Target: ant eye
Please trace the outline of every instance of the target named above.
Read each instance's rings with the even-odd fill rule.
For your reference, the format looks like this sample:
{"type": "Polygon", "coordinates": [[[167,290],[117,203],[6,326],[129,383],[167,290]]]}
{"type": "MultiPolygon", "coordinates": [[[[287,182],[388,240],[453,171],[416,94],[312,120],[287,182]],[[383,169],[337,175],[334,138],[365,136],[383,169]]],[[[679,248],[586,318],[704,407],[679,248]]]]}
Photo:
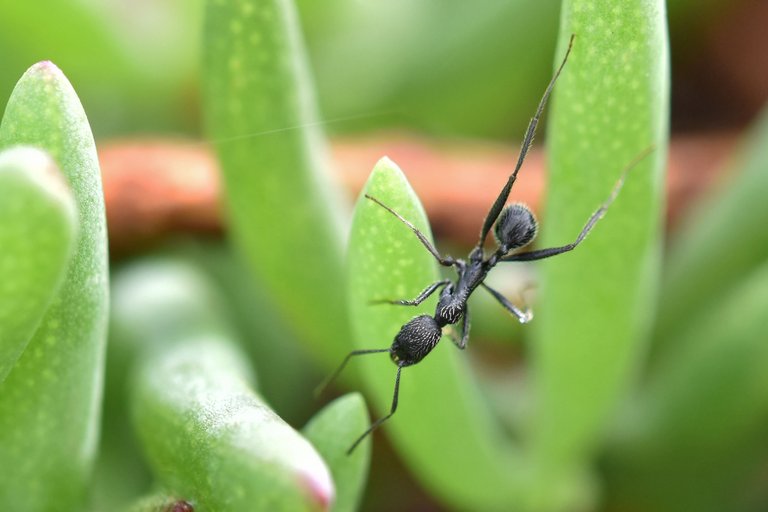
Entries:
{"type": "Polygon", "coordinates": [[[528,207],[520,203],[515,203],[503,209],[495,226],[495,236],[499,245],[507,251],[523,247],[528,244],[535,238],[537,231],[537,222],[535,216],[528,207]]]}

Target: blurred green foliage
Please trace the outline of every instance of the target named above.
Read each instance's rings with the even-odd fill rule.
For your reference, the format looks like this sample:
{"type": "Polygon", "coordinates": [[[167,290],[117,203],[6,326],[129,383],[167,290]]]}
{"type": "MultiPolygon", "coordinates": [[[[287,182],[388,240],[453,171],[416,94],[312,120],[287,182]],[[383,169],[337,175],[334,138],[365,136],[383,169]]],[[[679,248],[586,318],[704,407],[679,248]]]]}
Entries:
{"type": "MultiPolygon", "coordinates": [[[[0,129],[0,466],[0,510],[163,510],[183,499],[200,511],[432,508],[572,512],[591,510],[698,511],[762,511],[767,503],[763,433],[768,425],[768,383],[764,375],[768,275],[766,271],[765,209],[768,115],[758,125],[727,181],[691,216],[662,259],[663,173],[667,142],[669,71],[665,4],[659,0],[568,0],[559,2],[430,0],[381,2],[258,0],[128,3],[63,0],[45,5],[19,2],[0,6],[0,99],[9,98],[0,129]],[[440,277],[434,261],[402,223],[361,197],[351,215],[328,180],[324,131],[351,132],[396,127],[447,135],[517,138],[573,33],[575,48],[555,91],[547,137],[551,180],[540,246],[568,244],[608,193],[626,164],[652,144],[655,152],[632,170],[616,203],[576,252],[539,265],[541,283],[534,324],[521,327],[492,313],[497,304],[478,297],[470,304],[476,324],[469,349],[461,353],[445,339],[423,363],[403,371],[398,414],[378,432],[347,458],[346,449],[370,424],[360,395],[347,395],[323,407],[312,401],[310,389],[353,348],[386,348],[401,325],[418,312],[430,313],[435,299],[416,309],[369,305],[373,298],[409,298],[440,277]],[[203,123],[223,168],[228,229],[233,243],[188,241],[114,271],[109,353],[104,359],[108,280],[103,202],[91,126],[99,136],[165,132],[196,134],[203,123]],[[40,63],[18,78],[34,61],[52,59],[68,72],[87,108],[90,124],[67,78],[51,63],[40,63]]],[[[406,179],[395,163],[383,158],[376,166],[365,188],[429,234],[429,223],[406,179]]],[[[384,353],[352,361],[338,385],[360,384],[379,418],[391,407],[395,368],[384,353]]],[[[672,39],[699,38],[721,1],[671,3],[672,39]]]]}

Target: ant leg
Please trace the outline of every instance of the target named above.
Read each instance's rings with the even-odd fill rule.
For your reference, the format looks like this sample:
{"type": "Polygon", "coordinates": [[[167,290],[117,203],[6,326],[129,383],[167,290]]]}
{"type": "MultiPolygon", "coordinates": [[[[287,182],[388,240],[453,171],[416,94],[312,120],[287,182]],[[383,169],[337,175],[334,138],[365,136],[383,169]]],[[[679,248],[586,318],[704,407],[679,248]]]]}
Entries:
{"type": "Polygon", "coordinates": [[[461,338],[457,338],[455,331],[452,326],[449,328],[448,335],[451,339],[455,346],[461,350],[465,350],[469,335],[470,322],[469,317],[469,310],[467,305],[462,312],[462,327],[461,338]]]}
{"type": "Polygon", "coordinates": [[[423,233],[410,222],[404,218],[392,209],[375,198],[365,193],[365,197],[382,207],[393,215],[410,228],[429,252],[435,257],[439,264],[446,266],[450,266],[454,265],[455,261],[452,257],[449,256],[445,257],[441,256],[435,247],[430,242],[423,233]]]}
{"type": "Polygon", "coordinates": [[[563,246],[537,250],[525,252],[503,257],[499,261],[533,261],[547,258],[567,252],[572,250],[581,243],[597,222],[604,216],[607,206],[604,205],[599,208],[589,219],[575,241],[569,244],[563,246]]]}
{"type": "Polygon", "coordinates": [[[563,70],[572,48],[575,35],[571,35],[566,52],[560,65],[553,76],[544,93],[540,101],[534,116],[530,121],[523,140],[517,162],[513,171],[504,187],[493,204],[485,218],[478,242],[475,248],[481,248],[494,223],[498,218],[507,200],[518,173],[532,144],[538,123],[543,113],[544,108],[558,78],[563,70]]]}
{"type": "Polygon", "coordinates": [[[364,438],[372,432],[393,415],[397,409],[400,377],[402,366],[398,366],[395,383],[393,400],[390,413],[386,416],[377,420],[355,441],[347,451],[347,455],[350,455],[352,452],[364,438]]]}
{"type": "Polygon", "coordinates": [[[411,300],[393,300],[383,299],[373,300],[368,303],[372,304],[382,304],[386,303],[396,305],[403,305],[416,306],[420,304],[437,290],[445,286],[451,282],[448,278],[444,280],[439,281],[430,285],[426,288],[415,298],[411,300]]]}
{"type": "Polygon", "coordinates": [[[523,311],[514,305],[505,297],[502,294],[483,283],[480,284],[506,309],[514,315],[515,315],[520,323],[526,323],[530,321],[533,316],[529,308],[523,311]]]}
{"type": "Polygon", "coordinates": [[[653,145],[643,151],[637,156],[625,167],[607,199],[590,217],[575,241],[569,244],[563,246],[525,252],[503,257],[499,261],[530,261],[543,259],[570,251],[580,244],[598,221],[603,217],[610,206],[615,200],[623,185],[629,171],[638,164],[655,149],[653,145]]]}
{"type": "Polygon", "coordinates": [[[354,356],[374,353],[391,352],[390,347],[385,349],[378,349],[356,350],[349,353],[338,368],[315,389],[314,393],[316,397],[338,376],[345,367],[350,358],[354,356]]]}
{"type": "Polygon", "coordinates": [[[458,342],[454,339],[453,341],[459,349],[464,350],[466,347],[469,338],[470,322],[469,309],[468,305],[466,305],[463,312],[462,329],[462,333],[461,338],[458,342]]]}

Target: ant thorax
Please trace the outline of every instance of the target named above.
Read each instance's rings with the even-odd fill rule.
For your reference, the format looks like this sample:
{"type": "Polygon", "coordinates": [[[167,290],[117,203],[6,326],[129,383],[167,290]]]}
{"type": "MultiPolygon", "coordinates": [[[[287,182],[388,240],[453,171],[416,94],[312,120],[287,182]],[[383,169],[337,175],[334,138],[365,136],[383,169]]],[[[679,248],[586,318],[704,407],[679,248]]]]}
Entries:
{"type": "Polygon", "coordinates": [[[461,286],[463,283],[460,277],[458,284],[448,284],[441,293],[435,310],[434,319],[440,327],[447,325],[456,324],[462,317],[466,306],[466,302],[470,292],[465,286],[461,286]]]}

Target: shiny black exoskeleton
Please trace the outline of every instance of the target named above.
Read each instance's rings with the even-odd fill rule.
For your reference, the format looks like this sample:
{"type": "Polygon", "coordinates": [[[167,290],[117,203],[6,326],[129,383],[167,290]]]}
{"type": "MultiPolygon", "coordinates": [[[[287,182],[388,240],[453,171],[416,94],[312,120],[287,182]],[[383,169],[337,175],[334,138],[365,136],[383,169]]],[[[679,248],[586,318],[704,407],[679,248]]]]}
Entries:
{"type": "Polygon", "coordinates": [[[392,407],[389,414],[373,423],[349,448],[348,454],[370,433],[394,414],[397,408],[400,377],[402,368],[417,364],[431,352],[440,340],[443,327],[462,322],[461,337],[452,339],[459,349],[465,349],[469,336],[469,313],[467,302],[472,293],[479,287],[483,287],[506,309],[523,324],[532,318],[530,311],[518,308],[501,294],[484,283],[489,272],[500,262],[539,260],[567,252],[575,248],[586,236],[616,197],[623,183],[626,173],[645,155],[646,151],[624,170],[609,197],[591,216],[573,243],[557,247],[523,252],[516,252],[532,242],[537,233],[537,222],[529,207],[519,203],[504,206],[534,137],[537,125],[551,91],[567,60],[573,41],[572,37],[564,58],[549,84],[527,129],[515,168],[484,220],[478,241],[466,260],[441,255],[428,239],[414,225],[377,199],[368,195],[364,196],[385,209],[407,226],[441,265],[453,267],[457,273],[456,280],[444,279],[429,285],[416,298],[409,300],[386,300],[373,302],[415,306],[420,304],[438,290],[441,290],[434,315],[419,315],[403,325],[389,348],[381,349],[357,350],[349,353],[340,366],[326,382],[329,382],[339,374],[352,356],[375,353],[388,352],[397,369],[392,407]],[[486,257],[483,246],[492,226],[498,247],[486,257]]]}

